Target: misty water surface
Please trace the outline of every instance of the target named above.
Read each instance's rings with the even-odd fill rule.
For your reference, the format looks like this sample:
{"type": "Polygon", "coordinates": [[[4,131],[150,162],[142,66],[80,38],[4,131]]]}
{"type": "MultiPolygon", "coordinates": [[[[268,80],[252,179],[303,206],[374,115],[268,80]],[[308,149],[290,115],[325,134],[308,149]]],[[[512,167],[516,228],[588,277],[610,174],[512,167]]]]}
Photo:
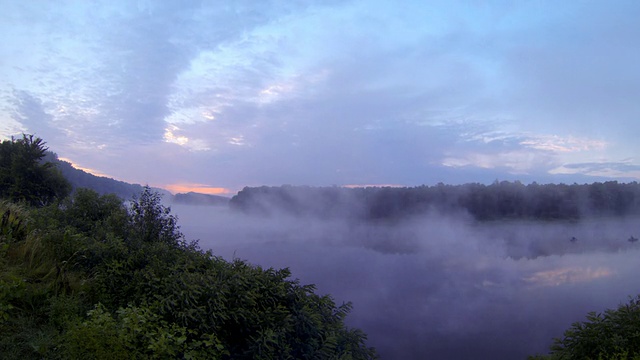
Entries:
{"type": "Polygon", "coordinates": [[[572,322],[583,320],[586,313],[614,307],[640,292],[636,274],[640,244],[627,241],[630,236],[640,236],[640,223],[635,219],[601,219],[570,223],[519,222],[477,223],[467,218],[444,218],[434,214],[421,216],[395,224],[366,224],[281,216],[251,217],[223,208],[179,205],[171,207],[188,239],[199,239],[201,247],[227,259],[239,258],[264,267],[287,268],[304,284],[315,283],[319,294],[332,294],[336,302],[351,301],[355,307],[346,320],[349,325],[360,328],[369,335],[369,345],[376,347],[383,359],[523,359],[535,353],[546,353],[553,337],[560,336],[572,322]]]}

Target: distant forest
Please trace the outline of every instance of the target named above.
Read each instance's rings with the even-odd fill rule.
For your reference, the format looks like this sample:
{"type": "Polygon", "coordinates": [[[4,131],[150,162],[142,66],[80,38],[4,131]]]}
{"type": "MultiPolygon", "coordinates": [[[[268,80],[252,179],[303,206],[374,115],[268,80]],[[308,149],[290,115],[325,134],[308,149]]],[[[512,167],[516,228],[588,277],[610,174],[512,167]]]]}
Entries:
{"type": "Polygon", "coordinates": [[[475,183],[460,185],[447,185],[440,183],[434,186],[402,187],[377,187],[355,188],[294,186],[286,185],[278,187],[246,187],[231,199],[230,206],[235,209],[249,213],[267,215],[277,212],[303,216],[315,216],[323,218],[342,217],[364,220],[396,220],[431,211],[443,214],[456,214],[467,213],[479,221],[514,219],[559,220],[576,220],[587,217],[640,215],[640,186],[637,182],[623,183],[612,181],[587,184],[523,184],[519,182],[497,181],[490,185],[475,183]]]}

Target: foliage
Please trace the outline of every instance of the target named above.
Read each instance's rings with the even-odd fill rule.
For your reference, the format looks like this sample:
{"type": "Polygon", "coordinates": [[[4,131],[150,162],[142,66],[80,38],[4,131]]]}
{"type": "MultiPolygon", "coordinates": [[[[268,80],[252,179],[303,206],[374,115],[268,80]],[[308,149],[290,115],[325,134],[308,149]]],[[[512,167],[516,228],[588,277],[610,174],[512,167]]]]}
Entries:
{"type": "Polygon", "coordinates": [[[145,185],[141,194],[133,199],[130,206],[130,221],[131,237],[132,241],[143,242],[141,243],[159,242],[171,245],[185,245],[184,235],[179,232],[179,227],[177,224],[177,217],[170,214],[170,207],[165,207],[161,201],[161,195],[154,191],[149,187],[145,185]]]}
{"type": "Polygon", "coordinates": [[[602,313],[591,312],[586,316],[586,321],[574,323],[564,334],[562,338],[555,339],[554,343],[551,347],[551,353],[547,356],[530,357],[530,359],[539,359],[586,360],[615,359],[624,360],[629,359],[636,360],[640,359],[640,296],[631,299],[627,304],[622,304],[616,309],[609,309],[602,313]]]}
{"type": "Polygon", "coordinates": [[[88,319],[74,324],[62,335],[62,351],[67,358],[80,359],[125,359],[181,358],[190,359],[218,358],[229,354],[214,336],[205,336],[202,340],[194,341],[188,341],[188,337],[193,331],[175,324],[169,324],[159,316],[148,309],[131,306],[120,308],[115,316],[108,312],[103,305],[99,304],[93,309],[88,312],[88,319]]]}
{"type": "Polygon", "coordinates": [[[479,221],[486,221],[506,219],[567,220],[598,216],[623,216],[640,214],[640,183],[619,183],[615,181],[589,184],[523,184],[519,182],[497,181],[489,185],[474,183],[454,186],[440,183],[434,186],[402,187],[378,187],[356,188],[292,186],[270,187],[246,187],[231,199],[230,206],[241,211],[266,215],[277,212],[298,216],[349,218],[368,221],[404,219],[427,211],[435,211],[446,214],[467,213],[479,221]]]}
{"type": "Polygon", "coordinates": [[[14,201],[23,201],[32,206],[44,206],[58,199],[62,199],[69,194],[71,187],[67,180],[62,176],[53,163],[43,161],[47,150],[44,140],[24,133],[22,138],[17,140],[13,139],[3,141],[0,145],[0,198],[5,198],[14,201]]]}
{"type": "Polygon", "coordinates": [[[25,207],[6,200],[0,200],[0,243],[8,243],[19,240],[24,239],[27,233],[27,211],[25,207]]]}
{"type": "Polygon", "coordinates": [[[72,196],[39,208],[34,208],[5,201],[0,203],[0,247],[0,353],[6,359],[137,359],[160,358],[197,359],[371,359],[376,357],[375,351],[365,345],[366,335],[356,329],[347,329],[343,320],[351,308],[350,304],[336,305],[330,297],[315,295],[313,286],[300,284],[292,278],[288,269],[263,269],[239,260],[228,262],[198,248],[196,243],[186,241],[178,226],[176,217],[162,204],[160,195],[146,186],[141,194],[126,204],[113,195],[101,195],[88,189],[77,189],[72,196]]]}
{"type": "MultiPolygon", "coordinates": [[[[118,228],[123,226],[126,220],[127,215],[127,211],[120,198],[112,194],[99,196],[95,191],[81,188],[74,193],[73,197],[66,200],[61,207],[64,211],[64,219],[67,224],[84,234],[90,236],[96,236],[100,237],[102,231],[118,232],[118,228]]],[[[118,235],[125,235],[121,233],[118,235]]]]}

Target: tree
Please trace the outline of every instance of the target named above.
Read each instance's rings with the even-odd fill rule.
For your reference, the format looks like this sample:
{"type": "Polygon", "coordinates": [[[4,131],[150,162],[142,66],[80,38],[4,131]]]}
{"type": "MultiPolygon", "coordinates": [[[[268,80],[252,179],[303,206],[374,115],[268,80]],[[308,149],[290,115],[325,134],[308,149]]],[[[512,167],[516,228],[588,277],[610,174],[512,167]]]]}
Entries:
{"type": "Polygon", "coordinates": [[[621,305],[616,309],[608,309],[603,313],[589,312],[586,321],[574,323],[564,334],[562,338],[555,339],[554,343],[551,347],[551,353],[547,356],[530,357],[530,359],[547,360],[565,359],[570,360],[582,360],[617,359],[622,360],[631,359],[635,360],[640,359],[640,295],[621,305]]]}
{"type": "Polygon", "coordinates": [[[31,135],[23,134],[22,138],[3,141],[0,145],[0,197],[6,198],[12,201],[23,201],[32,206],[44,206],[56,200],[66,197],[71,192],[71,185],[60,173],[52,162],[42,161],[48,149],[42,139],[31,135]]]}
{"type": "Polygon", "coordinates": [[[171,214],[171,208],[163,206],[161,195],[146,185],[139,196],[134,197],[130,204],[130,240],[134,243],[151,243],[156,242],[165,243],[171,245],[185,245],[184,235],[180,232],[177,223],[177,217],[171,214]]]}
{"type": "Polygon", "coordinates": [[[78,188],[74,194],[63,201],[62,206],[64,209],[64,218],[65,224],[72,226],[80,232],[88,236],[101,237],[106,232],[112,232],[122,237],[125,235],[127,219],[127,210],[123,203],[122,199],[113,194],[101,195],[93,190],[85,188],[78,188]]]}

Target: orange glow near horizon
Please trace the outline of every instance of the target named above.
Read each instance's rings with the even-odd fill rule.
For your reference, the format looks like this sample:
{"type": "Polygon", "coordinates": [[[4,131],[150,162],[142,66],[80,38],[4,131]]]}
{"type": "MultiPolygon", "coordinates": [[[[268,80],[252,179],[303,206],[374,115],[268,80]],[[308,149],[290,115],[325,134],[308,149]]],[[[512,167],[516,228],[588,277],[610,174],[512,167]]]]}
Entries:
{"type": "Polygon", "coordinates": [[[102,177],[110,177],[110,176],[99,171],[89,168],[83,167],[75,163],[71,160],[67,158],[62,157],[58,157],[59,160],[62,161],[70,163],[75,169],[81,170],[95,176],[102,177]]]}
{"type": "Polygon", "coordinates": [[[208,185],[202,184],[172,184],[168,185],[160,186],[173,193],[183,193],[192,192],[211,195],[227,195],[232,193],[232,190],[226,188],[218,187],[212,187],[208,185]]]}

